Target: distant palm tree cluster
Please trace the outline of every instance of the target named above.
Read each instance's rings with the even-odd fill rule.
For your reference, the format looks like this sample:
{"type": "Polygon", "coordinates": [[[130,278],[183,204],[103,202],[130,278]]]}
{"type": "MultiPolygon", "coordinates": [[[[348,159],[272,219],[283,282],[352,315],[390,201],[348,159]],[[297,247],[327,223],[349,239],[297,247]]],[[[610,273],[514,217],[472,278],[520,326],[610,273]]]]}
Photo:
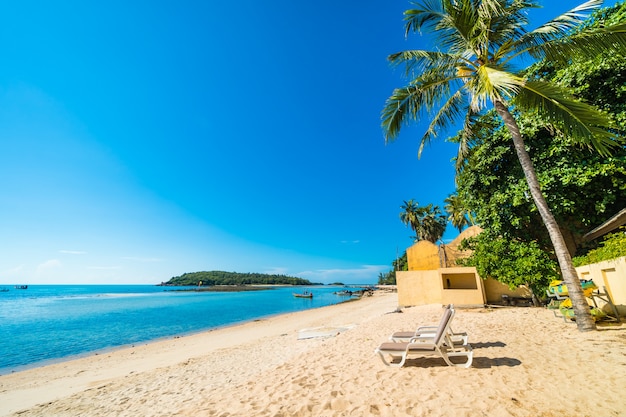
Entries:
{"type": "Polygon", "coordinates": [[[467,211],[460,198],[456,195],[452,195],[445,199],[445,210],[449,217],[445,216],[437,205],[429,204],[425,206],[419,206],[417,202],[412,199],[403,202],[401,206],[400,219],[404,224],[412,229],[416,234],[411,238],[415,241],[425,240],[434,243],[441,239],[445,231],[448,221],[461,232],[466,227],[475,224],[473,214],[467,211]]]}

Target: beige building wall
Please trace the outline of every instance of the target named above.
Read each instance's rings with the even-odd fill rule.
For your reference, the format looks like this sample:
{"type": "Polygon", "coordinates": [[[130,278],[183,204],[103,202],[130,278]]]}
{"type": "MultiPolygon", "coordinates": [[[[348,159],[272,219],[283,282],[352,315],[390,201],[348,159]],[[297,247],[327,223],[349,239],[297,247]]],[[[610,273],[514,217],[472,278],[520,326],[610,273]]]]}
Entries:
{"type": "MultiPolygon", "coordinates": [[[[492,278],[488,278],[484,280],[484,284],[486,296],[486,302],[489,304],[498,304],[502,302],[502,296],[506,295],[510,297],[516,297],[531,298],[532,294],[529,288],[522,286],[516,289],[512,290],[506,285],[492,278]]],[[[537,294],[538,298],[542,296],[542,294],[537,294]]]]}
{"type": "Polygon", "coordinates": [[[438,246],[428,241],[419,241],[407,249],[407,255],[408,271],[396,271],[396,277],[399,305],[405,306],[431,304],[436,303],[462,305],[483,305],[487,303],[500,303],[504,294],[514,297],[530,297],[529,289],[523,288],[513,291],[506,286],[490,278],[482,280],[474,267],[457,267],[457,260],[467,257],[470,253],[457,249],[464,239],[475,236],[483,230],[477,226],[472,226],[463,231],[460,235],[447,245],[438,246]]]}
{"type": "Polygon", "coordinates": [[[409,271],[428,270],[434,270],[440,267],[439,249],[438,246],[428,241],[421,241],[417,242],[407,249],[407,262],[409,271]]]}
{"type": "Polygon", "coordinates": [[[441,288],[438,277],[438,271],[435,269],[423,271],[396,271],[396,281],[398,296],[398,304],[401,306],[413,306],[437,303],[441,303],[441,288]]]}
{"type": "Polygon", "coordinates": [[[439,268],[431,270],[415,271],[396,271],[396,279],[398,294],[398,302],[400,306],[410,306],[440,303],[440,304],[471,305],[483,305],[485,301],[485,295],[483,281],[478,275],[474,267],[458,267],[456,268],[439,268]]]}
{"type": "Polygon", "coordinates": [[[465,258],[469,256],[472,252],[459,250],[459,247],[462,241],[467,238],[473,237],[479,234],[483,230],[478,226],[471,226],[465,230],[451,242],[449,244],[441,246],[440,251],[443,262],[439,267],[453,267],[457,266],[457,260],[465,258]]]}
{"type": "MultiPolygon", "coordinates": [[[[626,316],[626,257],[622,257],[616,259],[588,265],[581,266],[576,268],[579,278],[583,280],[592,279],[601,292],[608,292],[621,317],[626,316]]],[[[598,306],[611,315],[611,309],[606,305],[607,303],[596,298],[598,306]]]]}

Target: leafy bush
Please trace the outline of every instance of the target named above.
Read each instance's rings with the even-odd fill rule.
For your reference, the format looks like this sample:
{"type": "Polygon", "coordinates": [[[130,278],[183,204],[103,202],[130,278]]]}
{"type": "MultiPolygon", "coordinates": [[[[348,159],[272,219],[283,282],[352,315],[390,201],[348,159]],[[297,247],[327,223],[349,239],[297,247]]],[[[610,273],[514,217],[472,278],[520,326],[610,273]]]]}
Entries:
{"type": "Polygon", "coordinates": [[[506,285],[511,289],[524,285],[530,288],[533,293],[538,296],[543,294],[551,281],[558,278],[558,266],[536,242],[525,242],[514,239],[504,238],[485,231],[477,236],[462,241],[460,249],[468,249],[473,251],[471,256],[458,262],[465,266],[474,266],[482,278],[490,277],[506,285]]]}
{"type": "Polygon", "coordinates": [[[573,258],[573,262],[575,266],[587,265],[626,256],[626,227],[622,227],[618,232],[607,235],[599,248],[589,251],[586,255],[573,258]]]}

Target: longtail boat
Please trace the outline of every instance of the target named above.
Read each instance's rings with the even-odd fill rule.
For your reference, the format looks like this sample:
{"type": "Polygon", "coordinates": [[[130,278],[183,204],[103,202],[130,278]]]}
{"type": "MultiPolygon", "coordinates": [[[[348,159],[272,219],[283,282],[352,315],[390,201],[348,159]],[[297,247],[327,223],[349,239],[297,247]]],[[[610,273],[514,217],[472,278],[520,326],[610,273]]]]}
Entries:
{"type": "Polygon", "coordinates": [[[293,293],[294,296],[298,298],[313,298],[313,293],[309,292],[305,292],[303,293],[293,293]]]}

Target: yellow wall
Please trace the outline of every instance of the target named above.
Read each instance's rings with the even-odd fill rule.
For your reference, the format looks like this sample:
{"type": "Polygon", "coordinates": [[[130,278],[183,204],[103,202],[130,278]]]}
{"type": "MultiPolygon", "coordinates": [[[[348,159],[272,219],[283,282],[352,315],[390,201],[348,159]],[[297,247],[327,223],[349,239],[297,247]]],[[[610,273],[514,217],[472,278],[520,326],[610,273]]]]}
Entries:
{"type": "Polygon", "coordinates": [[[442,287],[442,304],[469,305],[485,305],[485,294],[482,280],[474,267],[455,267],[453,268],[445,268],[439,269],[440,284],[442,287]]]}
{"type": "Polygon", "coordinates": [[[482,305],[486,303],[500,303],[504,294],[511,296],[524,297],[530,297],[529,289],[523,288],[513,291],[509,290],[507,286],[489,278],[485,280],[480,278],[475,268],[471,267],[456,267],[456,261],[469,255],[468,251],[459,251],[458,247],[463,239],[477,235],[482,230],[477,225],[468,228],[449,244],[441,247],[427,241],[419,241],[407,249],[408,271],[396,271],[396,277],[399,305],[404,306],[431,304],[435,303],[463,305],[482,305]]]}
{"type": "Polygon", "coordinates": [[[427,271],[396,271],[396,280],[398,295],[398,304],[401,306],[411,306],[437,303],[441,303],[441,288],[439,282],[438,272],[436,269],[427,271]]]}
{"type": "MultiPolygon", "coordinates": [[[[626,316],[626,257],[622,257],[616,259],[583,266],[576,268],[580,279],[592,279],[601,292],[607,291],[621,316],[626,316]]],[[[603,301],[595,299],[599,307],[610,314],[611,310],[603,301]]]]}
{"type": "Polygon", "coordinates": [[[439,249],[438,246],[428,241],[419,241],[407,249],[407,258],[409,271],[426,270],[434,270],[440,267],[439,249]]]}
{"type": "Polygon", "coordinates": [[[485,296],[483,284],[474,267],[470,268],[441,268],[424,271],[396,271],[396,278],[398,293],[399,305],[404,306],[422,305],[436,303],[462,305],[484,305],[485,296]]]}
{"type": "MultiPolygon", "coordinates": [[[[527,287],[520,287],[514,290],[512,290],[506,285],[492,278],[488,278],[483,281],[485,289],[487,303],[492,304],[497,304],[502,302],[502,296],[505,295],[512,297],[523,297],[530,298],[532,295],[530,291],[527,287]]],[[[542,294],[537,294],[538,298],[542,296],[542,294]]]]}

